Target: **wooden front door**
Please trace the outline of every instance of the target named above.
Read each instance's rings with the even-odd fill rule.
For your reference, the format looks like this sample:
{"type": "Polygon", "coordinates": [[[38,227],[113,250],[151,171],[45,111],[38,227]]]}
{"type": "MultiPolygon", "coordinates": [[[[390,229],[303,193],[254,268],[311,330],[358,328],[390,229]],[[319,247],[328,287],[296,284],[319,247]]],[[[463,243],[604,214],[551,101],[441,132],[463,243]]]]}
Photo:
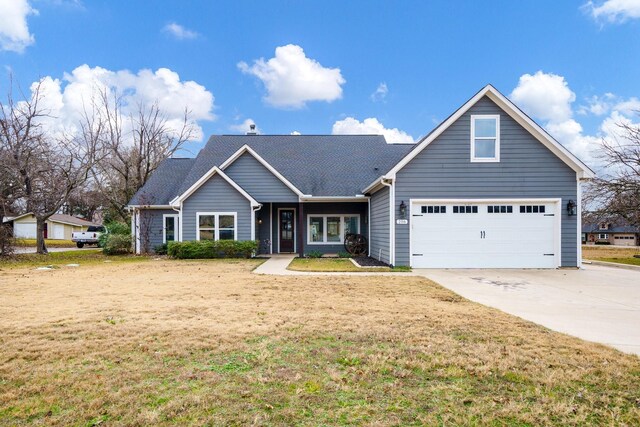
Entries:
{"type": "Polygon", "coordinates": [[[295,245],[294,241],[295,231],[295,214],[293,209],[281,209],[279,212],[279,252],[290,253],[295,252],[295,245]]]}

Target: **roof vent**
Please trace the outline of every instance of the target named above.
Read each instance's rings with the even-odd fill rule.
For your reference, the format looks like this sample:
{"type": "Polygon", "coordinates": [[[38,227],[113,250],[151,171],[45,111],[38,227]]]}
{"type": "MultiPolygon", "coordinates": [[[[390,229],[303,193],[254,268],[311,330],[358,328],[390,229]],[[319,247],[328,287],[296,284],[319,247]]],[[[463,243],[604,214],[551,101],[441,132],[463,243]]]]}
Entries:
{"type": "Polygon", "coordinates": [[[250,129],[247,133],[246,131],[246,135],[257,135],[256,129],[256,125],[255,124],[251,124],[249,125],[250,129]]]}

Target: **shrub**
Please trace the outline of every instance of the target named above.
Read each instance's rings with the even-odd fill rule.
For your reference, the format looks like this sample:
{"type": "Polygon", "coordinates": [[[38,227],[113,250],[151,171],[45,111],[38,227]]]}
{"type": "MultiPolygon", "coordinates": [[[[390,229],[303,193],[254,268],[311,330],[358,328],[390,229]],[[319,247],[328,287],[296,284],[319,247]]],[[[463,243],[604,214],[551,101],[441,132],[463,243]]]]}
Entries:
{"type": "Polygon", "coordinates": [[[128,254],[131,250],[131,235],[113,234],[107,234],[107,235],[102,246],[104,254],[109,255],[128,254]]]}
{"type": "Polygon", "coordinates": [[[341,251],[336,255],[340,258],[352,258],[352,255],[349,253],[345,251],[341,251]]]}
{"type": "Polygon", "coordinates": [[[113,221],[115,222],[110,222],[105,224],[106,233],[101,234],[98,240],[98,245],[104,248],[105,246],[107,237],[109,234],[131,236],[131,229],[129,225],[125,223],[121,222],[117,222],[113,221]]]}
{"type": "Polygon", "coordinates": [[[595,245],[610,245],[611,243],[607,241],[597,241],[596,240],[595,245]]]}
{"type": "Polygon", "coordinates": [[[154,247],[154,253],[158,255],[167,255],[168,250],[168,246],[165,242],[165,244],[158,245],[154,247]]]}
{"type": "Polygon", "coordinates": [[[223,240],[213,241],[209,239],[204,241],[169,242],[167,252],[169,256],[180,259],[200,259],[223,258],[248,258],[252,256],[256,253],[258,246],[258,241],[245,241],[223,240]]]}
{"type": "Polygon", "coordinates": [[[309,258],[321,258],[323,255],[324,254],[320,251],[316,250],[312,250],[312,251],[307,252],[306,256],[309,258]]]}

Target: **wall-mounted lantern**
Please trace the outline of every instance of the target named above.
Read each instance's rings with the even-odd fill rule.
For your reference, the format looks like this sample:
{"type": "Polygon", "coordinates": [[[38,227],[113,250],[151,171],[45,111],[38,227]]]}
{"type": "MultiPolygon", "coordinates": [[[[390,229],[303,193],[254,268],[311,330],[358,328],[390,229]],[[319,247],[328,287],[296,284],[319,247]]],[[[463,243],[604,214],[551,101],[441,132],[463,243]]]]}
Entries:
{"type": "Polygon", "coordinates": [[[576,215],[577,207],[574,201],[573,200],[569,200],[567,203],[567,208],[566,206],[568,216],[572,216],[576,215]]]}
{"type": "Polygon", "coordinates": [[[401,220],[406,218],[406,213],[407,207],[404,201],[401,201],[401,203],[399,207],[399,212],[401,220]]]}
{"type": "Polygon", "coordinates": [[[257,223],[259,225],[263,224],[262,223],[262,218],[260,218],[262,217],[258,218],[257,223]]]}

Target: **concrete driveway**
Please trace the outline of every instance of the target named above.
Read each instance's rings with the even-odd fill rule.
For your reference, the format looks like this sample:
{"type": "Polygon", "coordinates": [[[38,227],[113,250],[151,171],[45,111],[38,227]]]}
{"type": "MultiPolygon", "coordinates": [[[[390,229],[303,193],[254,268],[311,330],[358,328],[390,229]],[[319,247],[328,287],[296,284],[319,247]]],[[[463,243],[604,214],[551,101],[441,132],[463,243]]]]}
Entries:
{"type": "Polygon", "coordinates": [[[640,355],[640,271],[592,265],[586,265],[580,270],[437,270],[415,269],[415,273],[422,275],[470,300],[493,307],[552,329],[590,341],[606,344],[625,352],[640,355]]]}

